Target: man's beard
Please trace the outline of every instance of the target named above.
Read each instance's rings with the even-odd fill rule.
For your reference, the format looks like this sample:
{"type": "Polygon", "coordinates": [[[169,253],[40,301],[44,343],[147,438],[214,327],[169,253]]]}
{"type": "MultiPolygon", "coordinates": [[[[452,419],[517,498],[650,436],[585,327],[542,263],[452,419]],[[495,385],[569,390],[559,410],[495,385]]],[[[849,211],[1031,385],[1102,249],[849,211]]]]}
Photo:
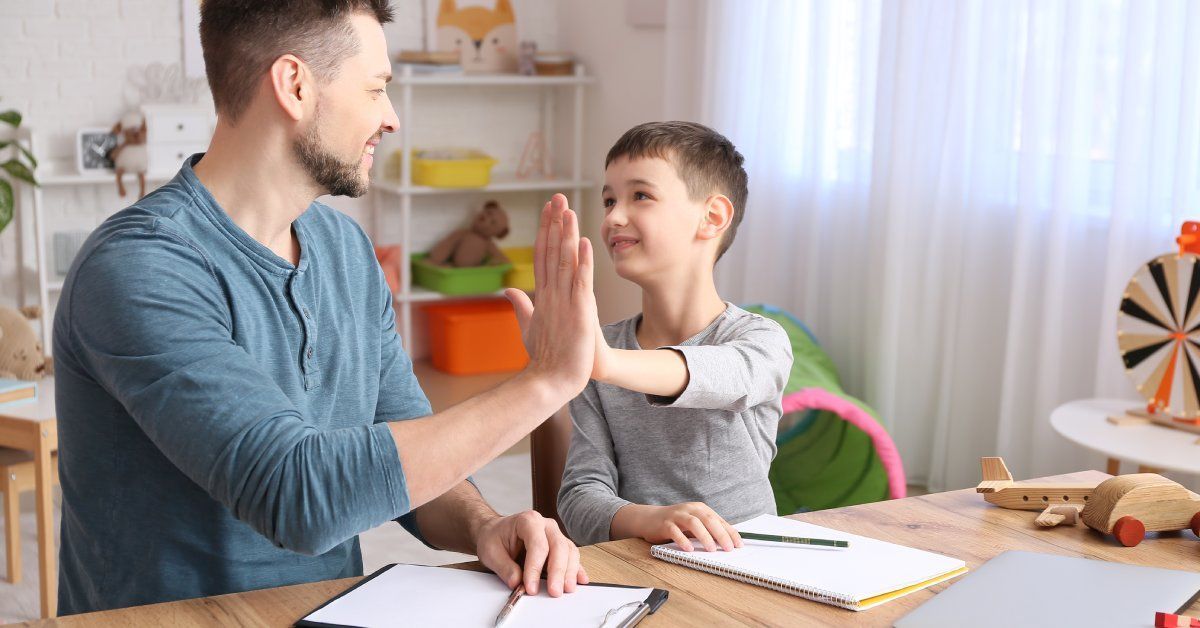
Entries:
{"type": "Polygon", "coordinates": [[[293,148],[295,154],[301,165],[314,182],[331,195],[337,196],[360,197],[368,191],[368,183],[360,174],[360,158],[350,162],[341,160],[322,146],[319,135],[320,117],[318,105],[313,121],[308,130],[295,140],[293,148]]]}

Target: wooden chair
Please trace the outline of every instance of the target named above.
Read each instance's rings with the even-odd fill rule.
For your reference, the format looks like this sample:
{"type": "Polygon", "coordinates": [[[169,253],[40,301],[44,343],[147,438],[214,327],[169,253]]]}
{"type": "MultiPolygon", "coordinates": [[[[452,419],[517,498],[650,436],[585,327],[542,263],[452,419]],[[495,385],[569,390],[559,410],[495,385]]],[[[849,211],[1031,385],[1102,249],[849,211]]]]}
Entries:
{"type": "Polygon", "coordinates": [[[568,408],[563,407],[532,432],[530,444],[533,508],[543,516],[554,519],[562,526],[557,510],[557,498],[560,487],[572,430],[572,424],[568,408]]]}
{"type": "MultiPolygon", "coordinates": [[[[21,579],[21,550],[19,524],[19,496],[21,492],[35,489],[35,470],[33,453],[22,450],[0,447],[0,490],[3,494],[5,539],[7,566],[6,580],[11,583],[19,583],[21,579]]],[[[53,482],[58,485],[57,451],[53,455],[53,482]]]]}

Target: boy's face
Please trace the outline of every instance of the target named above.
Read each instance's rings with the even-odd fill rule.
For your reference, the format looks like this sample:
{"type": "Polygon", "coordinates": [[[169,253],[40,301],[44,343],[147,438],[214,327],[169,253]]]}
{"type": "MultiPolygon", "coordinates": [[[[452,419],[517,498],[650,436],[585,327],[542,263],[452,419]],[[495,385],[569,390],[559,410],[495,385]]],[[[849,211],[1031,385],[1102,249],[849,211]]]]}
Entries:
{"type": "Polygon", "coordinates": [[[686,185],[669,161],[659,158],[636,158],[620,157],[607,167],[602,194],[605,216],[600,233],[618,274],[625,279],[639,283],[672,273],[681,268],[690,268],[699,263],[711,263],[715,256],[714,240],[697,238],[698,232],[705,220],[706,208],[705,200],[694,201],[690,199],[686,185]]]}

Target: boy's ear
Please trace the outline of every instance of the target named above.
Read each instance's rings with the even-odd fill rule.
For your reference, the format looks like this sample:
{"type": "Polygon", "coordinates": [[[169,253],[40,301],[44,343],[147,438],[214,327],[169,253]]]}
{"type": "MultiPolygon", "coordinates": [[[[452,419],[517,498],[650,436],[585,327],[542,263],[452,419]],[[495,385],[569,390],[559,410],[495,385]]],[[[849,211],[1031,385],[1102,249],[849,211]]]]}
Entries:
{"type": "Polygon", "coordinates": [[[718,194],[709,197],[705,205],[705,212],[697,236],[703,240],[708,240],[721,237],[731,224],[734,216],[734,209],[730,200],[724,195],[718,194]]]}

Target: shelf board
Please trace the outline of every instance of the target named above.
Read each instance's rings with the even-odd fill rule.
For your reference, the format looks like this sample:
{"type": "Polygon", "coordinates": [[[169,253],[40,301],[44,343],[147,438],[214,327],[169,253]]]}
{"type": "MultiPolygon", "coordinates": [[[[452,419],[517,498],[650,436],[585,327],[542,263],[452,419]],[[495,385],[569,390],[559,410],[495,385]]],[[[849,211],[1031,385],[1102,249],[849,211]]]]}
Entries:
{"type": "Polygon", "coordinates": [[[503,298],[503,290],[495,292],[461,295],[449,295],[427,289],[417,286],[413,286],[407,294],[401,292],[394,295],[394,299],[398,302],[428,302],[446,300],[466,300],[488,298],[503,298]]]}
{"type": "Polygon", "coordinates": [[[407,186],[394,179],[384,178],[373,181],[371,186],[379,190],[400,195],[470,194],[496,192],[547,191],[566,191],[578,188],[590,188],[594,185],[589,180],[577,180],[562,178],[541,179],[537,178],[519,179],[513,173],[502,173],[493,177],[489,185],[476,188],[441,188],[425,186],[407,186]]]}
{"type": "Polygon", "coordinates": [[[476,75],[458,74],[423,74],[417,73],[407,76],[397,67],[395,79],[389,86],[502,86],[525,87],[560,86],[586,85],[594,82],[594,78],[590,76],[571,75],[557,76],[528,76],[513,74],[480,74],[476,75]]]}
{"type": "MultiPolygon", "coordinates": [[[[115,173],[107,172],[81,174],[77,172],[58,170],[60,171],[34,172],[40,185],[45,186],[80,185],[115,184],[115,173]]],[[[158,173],[156,174],[148,174],[146,178],[147,183],[164,183],[172,179],[176,173],[158,173]]],[[[125,178],[126,187],[138,185],[136,175],[127,174],[125,178]]]]}

